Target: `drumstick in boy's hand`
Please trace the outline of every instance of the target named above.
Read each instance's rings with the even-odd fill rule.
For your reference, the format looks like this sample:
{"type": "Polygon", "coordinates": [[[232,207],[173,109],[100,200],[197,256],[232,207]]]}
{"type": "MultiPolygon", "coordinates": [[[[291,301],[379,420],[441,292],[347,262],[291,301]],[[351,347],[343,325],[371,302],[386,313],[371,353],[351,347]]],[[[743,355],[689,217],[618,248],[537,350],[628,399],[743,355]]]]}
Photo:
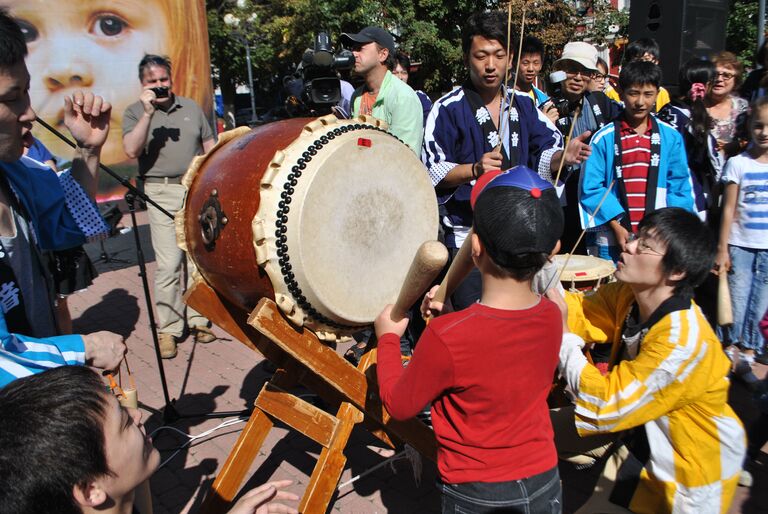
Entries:
{"type": "Polygon", "coordinates": [[[474,265],[471,255],[471,242],[472,230],[470,230],[467,235],[462,245],[450,265],[445,276],[432,300],[441,303],[445,303],[447,297],[451,295],[471,271],[474,265]]]}
{"type": "Polygon", "coordinates": [[[390,314],[391,321],[399,321],[406,317],[407,310],[416,302],[446,264],[448,257],[448,252],[445,246],[437,241],[427,241],[420,246],[412,262],[405,279],[396,302],[390,314]]]}
{"type": "Polygon", "coordinates": [[[717,314],[717,321],[719,325],[724,326],[733,324],[733,320],[731,298],[727,278],[727,272],[720,272],[719,275],[717,314]]]}

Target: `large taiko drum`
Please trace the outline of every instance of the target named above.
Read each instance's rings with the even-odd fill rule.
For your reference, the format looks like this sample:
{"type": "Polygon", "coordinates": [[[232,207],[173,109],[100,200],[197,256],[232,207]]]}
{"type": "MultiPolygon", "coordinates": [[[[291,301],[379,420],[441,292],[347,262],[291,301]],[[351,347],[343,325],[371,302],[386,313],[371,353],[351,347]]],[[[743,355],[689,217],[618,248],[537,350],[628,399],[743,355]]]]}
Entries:
{"type": "Polygon", "coordinates": [[[385,304],[394,302],[416,251],[423,242],[437,237],[438,212],[434,190],[422,163],[407,146],[385,131],[385,123],[369,116],[345,121],[328,116],[317,119],[289,119],[252,129],[239,129],[225,134],[211,152],[194,160],[183,181],[189,189],[184,208],[176,215],[178,244],[187,251],[203,277],[217,292],[242,309],[251,310],[262,297],[272,298],[294,324],[312,329],[321,339],[335,341],[371,324],[385,304]]]}

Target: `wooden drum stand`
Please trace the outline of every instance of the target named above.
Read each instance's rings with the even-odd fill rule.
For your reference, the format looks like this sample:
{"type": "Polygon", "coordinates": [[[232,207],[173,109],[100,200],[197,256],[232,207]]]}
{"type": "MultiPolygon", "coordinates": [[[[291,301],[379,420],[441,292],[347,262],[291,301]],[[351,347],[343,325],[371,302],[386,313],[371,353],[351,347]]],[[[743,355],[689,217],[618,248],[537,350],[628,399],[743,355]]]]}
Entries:
{"type": "MultiPolygon", "coordinates": [[[[298,508],[300,513],[325,513],[347,460],[343,453],[354,425],[363,423],[371,433],[391,447],[394,441],[408,443],[424,456],[434,461],[436,457],[436,443],[433,431],[417,419],[399,421],[392,419],[383,407],[378,394],[375,369],[376,349],[370,350],[365,354],[356,368],[319,340],[313,332],[290,325],[272,299],[262,298],[250,314],[221,296],[198,276],[184,298],[186,303],[241,342],[260,353],[279,368],[272,378],[262,389],[255,401],[253,412],[215,481],[202,506],[203,514],[223,513],[227,510],[269,432],[278,420],[320,444],[322,449],[298,508]],[[341,404],[335,416],[331,415],[287,391],[298,383],[305,386],[330,405],[341,404]]],[[[419,249],[392,314],[392,319],[403,319],[406,307],[415,302],[446,262],[448,252],[438,242],[427,242],[419,249]]]]}

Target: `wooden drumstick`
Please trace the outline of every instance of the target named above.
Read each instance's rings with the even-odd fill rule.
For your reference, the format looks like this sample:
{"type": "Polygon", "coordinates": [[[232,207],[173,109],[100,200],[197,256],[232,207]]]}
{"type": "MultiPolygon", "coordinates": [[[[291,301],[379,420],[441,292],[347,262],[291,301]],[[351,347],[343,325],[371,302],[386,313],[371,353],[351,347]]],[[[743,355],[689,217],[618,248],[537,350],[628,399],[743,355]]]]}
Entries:
{"type": "Polygon", "coordinates": [[[119,402],[122,406],[127,408],[138,409],[138,399],[137,392],[135,388],[126,388],[122,390],[123,394],[119,399],[119,402]]]}
{"type": "Polygon", "coordinates": [[[471,271],[474,265],[471,255],[471,238],[473,231],[470,229],[467,236],[448,269],[444,278],[434,296],[433,301],[441,303],[445,303],[446,299],[451,295],[471,271]]]}
{"type": "Polygon", "coordinates": [[[731,299],[729,287],[727,279],[727,272],[721,271],[719,275],[717,315],[718,324],[722,326],[733,324],[733,319],[731,299]]]}
{"type": "Polygon", "coordinates": [[[408,310],[421,296],[446,264],[448,257],[448,252],[445,246],[437,241],[427,241],[420,246],[411,264],[395,304],[390,315],[391,319],[396,322],[405,318],[408,310]]]}

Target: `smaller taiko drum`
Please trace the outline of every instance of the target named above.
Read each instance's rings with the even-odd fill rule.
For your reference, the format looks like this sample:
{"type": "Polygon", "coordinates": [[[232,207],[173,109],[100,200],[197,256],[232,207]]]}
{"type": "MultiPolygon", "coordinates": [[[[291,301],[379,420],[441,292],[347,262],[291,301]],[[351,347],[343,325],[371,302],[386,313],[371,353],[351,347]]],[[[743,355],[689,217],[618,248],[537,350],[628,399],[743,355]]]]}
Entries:
{"type": "Polygon", "coordinates": [[[555,256],[554,261],[560,271],[560,282],[566,290],[574,292],[589,292],[596,291],[603,284],[612,281],[616,269],[613,262],[593,256],[560,254],[555,256]]]}

